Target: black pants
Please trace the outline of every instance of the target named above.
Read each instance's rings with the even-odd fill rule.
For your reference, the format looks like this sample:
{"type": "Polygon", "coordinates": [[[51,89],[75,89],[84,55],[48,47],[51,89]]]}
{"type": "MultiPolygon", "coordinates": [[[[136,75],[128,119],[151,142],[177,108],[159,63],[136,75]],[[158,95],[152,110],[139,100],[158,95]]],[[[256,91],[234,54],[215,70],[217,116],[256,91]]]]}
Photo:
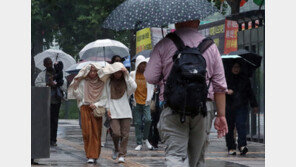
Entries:
{"type": "Polygon", "coordinates": [[[57,140],[56,141],[57,136],[58,120],[59,115],[59,111],[61,104],[62,103],[59,103],[55,104],[51,104],[50,107],[50,141],[51,143],[55,143],[57,140]]]}
{"type": "Polygon", "coordinates": [[[236,149],[236,142],[234,138],[234,130],[235,126],[238,133],[238,148],[242,147],[247,145],[246,134],[247,136],[247,122],[248,112],[248,108],[247,106],[243,106],[233,111],[227,109],[226,113],[226,117],[228,126],[228,131],[229,131],[226,135],[226,143],[228,150],[232,149],[236,149]]]}
{"type": "Polygon", "coordinates": [[[159,133],[157,127],[157,123],[158,125],[160,115],[160,111],[158,110],[159,111],[155,111],[151,113],[151,117],[152,119],[150,131],[149,136],[149,141],[154,148],[158,148],[158,143],[160,140],[159,133]]]}

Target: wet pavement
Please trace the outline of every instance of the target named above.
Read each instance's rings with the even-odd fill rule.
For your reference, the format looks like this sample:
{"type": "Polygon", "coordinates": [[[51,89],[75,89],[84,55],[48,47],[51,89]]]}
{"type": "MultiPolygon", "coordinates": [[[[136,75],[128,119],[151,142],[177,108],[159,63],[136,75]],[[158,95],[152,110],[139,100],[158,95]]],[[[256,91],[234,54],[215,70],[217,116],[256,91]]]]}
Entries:
{"type": "MultiPolygon", "coordinates": [[[[126,157],[126,161],[124,164],[120,164],[113,160],[111,157],[113,146],[113,142],[108,134],[105,147],[102,147],[101,155],[96,164],[87,164],[83,146],[81,131],[77,120],[59,120],[58,135],[58,147],[50,147],[50,158],[35,160],[40,164],[31,166],[38,167],[46,167],[50,166],[63,167],[151,167],[164,167],[164,144],[160,144],[158,151],[150,151],[144,146],[141,151],[134,151],[136,144],[135,140],[134,127],[131,128],[130,136],[128,146],[128,152],[126,157]]],[[[225,139],[217,139],[214,129],[213,128],[209,138],[211,142],[206,154],[206,167],[265,167],[265,145],[260,143],[248,142],[249,151],[247,155],[243,156],[240,155],[232,156],[227,155],[227,150],[225,146],[225,139]]]]}

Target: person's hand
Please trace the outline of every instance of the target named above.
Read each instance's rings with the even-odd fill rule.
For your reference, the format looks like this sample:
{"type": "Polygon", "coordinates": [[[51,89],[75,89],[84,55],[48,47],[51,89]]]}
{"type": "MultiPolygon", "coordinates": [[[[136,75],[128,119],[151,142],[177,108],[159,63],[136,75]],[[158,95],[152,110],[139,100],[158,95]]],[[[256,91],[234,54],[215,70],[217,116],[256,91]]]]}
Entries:
{"type": "Polygon", "coordinates": [[[96,107],[94,104],[90,104],[90,108],[94,110],[96,107]]]}
{"type": "Polygon", "coordinates": [[[258,107],[254,107],[253,109],[253,113],[256,114],[257,114],[259,110],[258,107]]]}
{"type": "Polygon", "coordinates": [[[107,115],[110,119],[111,118],[111,114],[110,110],[107,110],[107,115]]]}
{"type": "Polygon", "coordinates": [[[220,138],[224,136],[228,133],[228,127],[227,122],[225,116],[217,116],[214,123],[214,126],[218,133],[218,138],[220,138]]]}
{"type": "Polygon", "coordinates": [[[53,77],[49,77],[48,82],[48,84],[47,85],[51,87],[56,85],[54,81],[53,82],[53,77]]]}
{"type": "Polygon", "coordinates": [[[232,89],[228,89],[227,93],[228,95],[232,95],[233,94],[233,90],[232,89]]]}
{"type": "Polygon", "coordinates": [[[125,74],[129,74],[128,70],[124,67],[121,68],[121,69],[125,74]]]}

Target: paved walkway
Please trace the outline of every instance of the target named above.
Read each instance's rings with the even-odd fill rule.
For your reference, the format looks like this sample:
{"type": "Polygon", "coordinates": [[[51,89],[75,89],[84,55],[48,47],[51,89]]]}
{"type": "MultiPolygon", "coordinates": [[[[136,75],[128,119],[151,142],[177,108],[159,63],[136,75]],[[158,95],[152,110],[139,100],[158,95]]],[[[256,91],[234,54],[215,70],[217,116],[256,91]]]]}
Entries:
{"type": "MultiPolygon", "coordinates": [[[[111,158],[113,143],[110,136],[107,137],[107,144],[102,149],[100,158],[96,164],[87,164],[83,146],[81,131],[77,120],[60,120],[59,123],[57,147],[52,147],[50,151],[50,158],[36,160],[40,164],[31,166],[38,167],[54,166],[63,167],[150,167],[164,167],[164,145],[160,143],[160,147],[158,151],[150,151],[145,148],[141,151],[134,151],[135,143],[135,139],[134,128],[131,129],[127,155],[125,164],[118,164],[117,161],[112,160],[111,158]]],[[[225,147],[225,139],[217,139],[216,134],[213,128],[210,138],[211,143],[208,149],[206,157],[206,162],[208,167],[265,167],[265,145],[260,143],[248,142],[249,153],[245,156],[235,155],[237,156],[229,156],[225,147]]]]}

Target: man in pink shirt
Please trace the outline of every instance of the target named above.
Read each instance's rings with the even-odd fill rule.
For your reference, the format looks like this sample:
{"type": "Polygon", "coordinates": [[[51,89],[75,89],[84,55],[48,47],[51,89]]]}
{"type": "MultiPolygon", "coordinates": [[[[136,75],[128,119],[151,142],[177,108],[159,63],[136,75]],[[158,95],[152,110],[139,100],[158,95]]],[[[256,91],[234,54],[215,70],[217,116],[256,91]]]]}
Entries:
{"type": "MultiPolygon", "coordinates": [[[[158,125],[158,128],[160,132],[161,139],[166,142],[167,146],[165,154],[166,166],[199,167],[205,165],[205,159],[204,158],[205,150],[208,144],[208,135],[210,132],[212,120],[215,116],[214,112],[217,111],[217,116],[215,120],[215,127],[218,132],[218,137],[223,137],[228,132],[227,123],[225,117],[225,94],[227,90],[227,86],[225,78],[223,64],[217,46],[213,43],[203,54],[207,64],[207,77],[206,75],[207,84],[209,84],[209,78],[212,78],[208,92],[208,100],[206,104],[208,113],[206,117],[204,117],[200,114],[194,117],[186,116],[186,120],[183,124],[179,121],[181,117],[177,114],[174,114],[168,106],[162,111],[158,125]]],[[[154,48],[152,52],[144,74],[147,82],[151,84],[159,84],[161,88],[160,97],[160,101],[164,101],[163,92],[164,94],[164,84],[168,77],[173,64],[172,58],[177,49],[173,41],[166,37],[159,42],[154,48]]],[[[185,46],[196,47],[205,37],[198,33],[199,20],[189,21],[176,24],[176,33],[184,42],[185,46]]]]}

